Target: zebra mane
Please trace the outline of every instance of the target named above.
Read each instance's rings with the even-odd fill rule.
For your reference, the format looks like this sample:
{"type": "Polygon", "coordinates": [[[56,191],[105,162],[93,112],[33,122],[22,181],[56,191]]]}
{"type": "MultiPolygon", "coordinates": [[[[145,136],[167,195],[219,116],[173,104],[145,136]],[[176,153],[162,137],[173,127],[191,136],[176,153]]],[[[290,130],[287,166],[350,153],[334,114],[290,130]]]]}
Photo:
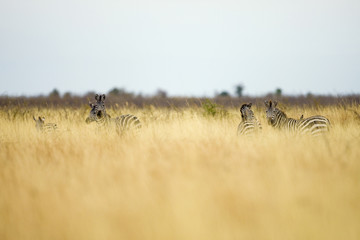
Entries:
{"type": "Polygon", "coordinates": [[[282,116],[287,118],[287,116],[285,112],[277,108],[275,108],[275,111],[281,114],[282,116]]]}

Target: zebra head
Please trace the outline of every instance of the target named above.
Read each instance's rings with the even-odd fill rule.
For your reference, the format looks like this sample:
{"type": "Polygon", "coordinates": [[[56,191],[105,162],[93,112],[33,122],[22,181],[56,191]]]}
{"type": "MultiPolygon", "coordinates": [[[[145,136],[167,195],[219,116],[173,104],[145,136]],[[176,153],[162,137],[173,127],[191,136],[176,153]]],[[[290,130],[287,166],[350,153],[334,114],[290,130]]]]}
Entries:
{"type": "Polygon", "coordinates": [[[95,104],[89,102],[89,106],[91,107],[91,110],[88,117],[86,119],[86,123],[89,123],[93,121],[96,121],[103,118],[107,116],[105,106],[105,94],[100,95],[96,94],[95,97],[96,103],[93,103],[95,104]]]}
{"type": "Polygon", "coordinates": [[[266,117],[269,123],[274,123],[274,122],[276,118],[277,108],[276,109],[277,103],[276,101],[272,102],[270,99],[270,101],[266,101],[264,102],[266,107],[266,117]]]}
{"type": "Polygon", "coordinates": [[[36,124],[35,125],[36,129],[40,130],[40,128],[41,130],[43,126],[45,121],[45,117],[41,117],[39,116],[37,120],[33,115],[33,120],[34,120],[36,124]]]}
{"type": "Polygon", "coordinates": [[[245,121],[252,120],[254,118],[254,114],[252,110],[251,109],[252,103],[248,103],[250,104],[243,104],[240,109],[241,116],[244,122],[245,121]]]}

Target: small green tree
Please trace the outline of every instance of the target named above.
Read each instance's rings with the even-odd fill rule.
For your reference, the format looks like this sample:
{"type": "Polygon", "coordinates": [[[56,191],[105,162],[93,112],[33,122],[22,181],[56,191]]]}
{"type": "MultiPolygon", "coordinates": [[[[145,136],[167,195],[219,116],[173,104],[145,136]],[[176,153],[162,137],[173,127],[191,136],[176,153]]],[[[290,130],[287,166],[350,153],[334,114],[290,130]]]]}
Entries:
{"type": "Polygon", "coordinates": [[[215,116],[216,114],[217,109],[216,111],[217,106],[216,103],[211,102],[209,99],[207,99],[202,103],[202,107],[204,110],[204,114],[208,116],[215,116]]]}
{"type": "Polygon", "coordinates": [[[243,95],[244,86],[241,84],[240,84],[236,86],[235,89],[235,93],[237,97],[242,97],[243,95]]]}
{"type": "Polygon", "coordinates": [[[275,96],[280,97],[282,96],[282,89],[281,88],[277,88],[275,91],[275,96]]]}
{"type": "Polygon", "coordinates": [[[220,117],[224,117],[228,116],[228,112],[227,111],[224,107],[213,102],[208,99],[207,99],[202,103],[202,107],[204,110],[204,115],[207,116],[216,117],[214,116],[220,117]]]}
{"type": "Polygon", "coordinates": [[[59,98],[60,96],[60,94],[58,90],[56,89],[54,89],[50,92],[49,97],[54,98],[59,98]]]}
{"type": "Polygon", "coordinates": [[[226,91],[222,91],[219,95],[218,93],[218,97],[228,97],[231,95],[226,91]]]}
{"type": "Polygon", "coordinates": [[[116,88],[111,89],[108,93],[110,95],[114,95],[115,96],[120,95],[126,91],[124,89],[120,89],[115,87],[116,88]]]}

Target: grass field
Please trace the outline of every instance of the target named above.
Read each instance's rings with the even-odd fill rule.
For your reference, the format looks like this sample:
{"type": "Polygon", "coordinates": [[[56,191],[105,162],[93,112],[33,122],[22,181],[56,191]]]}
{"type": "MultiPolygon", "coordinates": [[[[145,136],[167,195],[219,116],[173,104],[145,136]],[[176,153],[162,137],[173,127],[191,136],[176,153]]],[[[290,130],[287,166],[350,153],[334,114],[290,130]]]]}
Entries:
{"type": "Polygon", "coordinates": [[[294,137],[272,129],[266,124],[264,107],[253,109],[263,126],[263,133],[251,138],[236,137],[236,130],[241,117],[237,109],[226,109],[227,113],[214,117],[205,115],[202,108],[169,109],[165,108],[127,109],[107,109],[112,116],[129,113],[139,116],[144,124],[140,136],[122,138],[112,132],[97,132],[95,125],[85,125],[85,119],[90,109],[86,106],[76,109],[0,108],[0,239],[215,239],[360,239],[360,120],[353,112],[360,112],[360,107],[348,105],[311,108],[281,106],[290,117],[310,116],[318,113],[329,118],[332,124],[331,132],[324,137],[314,138],[303,136],[294,137]],[[46,122],[57,122],[59,129],[55,134],[41,134],[36,131],[32,115],[46,117],[46,122]]]}

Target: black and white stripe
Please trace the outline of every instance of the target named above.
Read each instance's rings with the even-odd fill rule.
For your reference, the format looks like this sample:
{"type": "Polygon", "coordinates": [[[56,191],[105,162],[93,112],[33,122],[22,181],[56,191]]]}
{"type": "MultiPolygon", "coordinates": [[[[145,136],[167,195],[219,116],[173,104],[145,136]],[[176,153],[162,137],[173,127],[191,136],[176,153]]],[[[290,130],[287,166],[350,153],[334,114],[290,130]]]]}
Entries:
{"type": "Polygon", "coordinates": [[[138,117],[135,116],[130,114],[125,114],[127,115],[122,115],[116,118],[115,121],[117,127],[117,131],[119,131],[119,133],[123,133],[129,131],[136,130],[136,131],[140,129],[141,127],[141,123],[138,117]]]}
{"type": "Polygon", "coordinates": [[[38,117],[38,119],[36,119],[33,115],[33,119],[35,122],[36,123],[35,126],[37,130],[38,131],[44,133],[52,133],[56,131],[57,129],[57,124],[53,123],[45,123],[45,117],[38,117]]]}
{"type": "Polygon", "coordinates": [[[141,127],[141,123],[138,117],[130,114],[122,115],[113,119],[109,114],[106,113],[105,102],[105,94],[101,95],[96,94],[94,98],[98,101],[95,104],[89,103],[91,110],[89,115],[86,119],[86,123],[90,123],[94,121],[97,123],[98,129],[111,129],[114,125],[117,133],[122,135],[123,134],[131,132],[138,132],[141,127]]]}
{"type": "Polygon", "coordinates": [[[278,129],[283,129],[289,132],[304,134],[309,134],[313,136],[317,136],[325,132],[328,132],[330,127],[330,121],[325,117],[320,115],[308,117],[309,118],[304,118],[303,115],[298,119],[288,118],[284,112],[277,108],[276,109],[277,103],[275,100],[274,102],[270,101],[265,101],[266,111],[266,116],[269,124],[278,129]]]}
{"type": "Polygon", "coordinates": [[[260,122],[258,121],[254,115],[253,111],[251,109],[252,103],[248,103],[250,104],[243,104],[240,109],[242,120],[238,126],[237,133],[237,135],[243,135],[248,136],[252,135],[256,133],[262,129],[260,122]]]}

